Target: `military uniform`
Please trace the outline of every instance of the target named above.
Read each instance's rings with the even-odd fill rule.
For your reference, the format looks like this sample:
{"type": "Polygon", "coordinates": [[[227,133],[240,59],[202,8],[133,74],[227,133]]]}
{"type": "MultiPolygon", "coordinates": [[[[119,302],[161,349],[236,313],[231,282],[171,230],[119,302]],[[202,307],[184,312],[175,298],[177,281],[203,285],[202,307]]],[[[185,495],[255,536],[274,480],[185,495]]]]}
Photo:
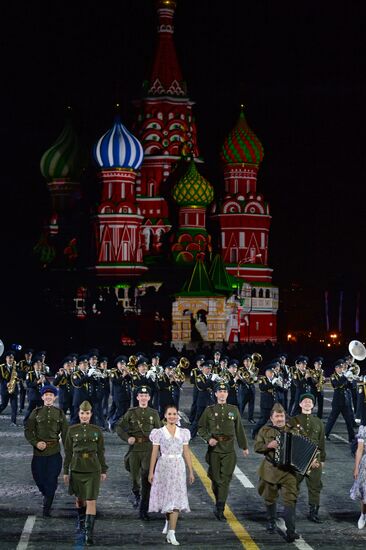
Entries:
{"type": "MultiPolygon", "coordinates": [[[[25,406],[25,400],[27,392],[26,381],[26,376],[32,369],[32,360],[23,359],[18,362],[17,368],[19,381],[19,412],[22,412],[25,406]]],[[[25,354],[31,356],[34,350],[25,350],[25,354]]]]}
{"type": "Polygon", "coordinates": [[[132,380],[130,374],[125,374],[118,369],[113,369],[110,376],[112,384],[112,403],[111,412],[109,416],[109,425],[111,430],[113,430],[116,424],[123,415],[127,412],[131,405],[131,399],[132,391],[131,384],[132,380]]]}
{"type": "Polygon", "coordinates": [[[348,388],[348,379],[341,373],[334,372],[331,376],[331,384],[334,389],[331,412],[328,418],[325,430],[326,437],[328,437],[340,413],[341,413],[346,423],[349,441],[351,443],[355,436],[353,428],[352,417],[350,407],[350,405],[347,394],[348,388]]]}
{"type": "Polygon", "coordinates": [[[70,421],[71,424],[75,424],[79,423],[78,411],[81,404],[85,401],[91,401],[91,396],[92,390],[90,378],[89,379],[88,374],[80,369],[79,369],[73,373],[71,377],[71,381],[73,388],[73,415],[70,421]]]}
{"type": "Polygon", "coordinates": [[[43,402],[41,398],[41,391],[43,386],[49,384],[44,372],[42,371],[33,370],[28,372],[26,376],[26,383],[28,390],[28,408],[25,415],[24,420],[24,425],[31,413],[36,407],[43,407],[43,402]]]}
{"type": "Polygon", "coordinates": [[[270,416],[271,410],[274,404],[275,400],[275,394],[274,396],[275,389],[271,381],[268,377],[264,375],[259,378],[260,402],[260,417],[257,422],[252,431],[252,438],[254,439],[261,427],[265,425],[268,420],[270,416]]]}
{"type": "Polygon", "coordinates": [[[197,435],[199,420],[207,407],[214,403],[214,395],[213,391],[214,387],[214,382],[211,377],[211,374],[206,375],[202,373],[196,377],[196,381],[195,385],[197,389],[196,413],[193,421],[190,426],[191,438],[193,439],[197,435]]]}
{"type": "MultiPolygon", "coordinates": [[[[39,490],[44,497],[44,506],[43,515],[48,516],[58,484],[58,477],[61,471],[62,465],[62,458],[60,452],[60,435],[63,443],[65,442],[68,426],[65,415],[61,409],[53,406],[43,406],[33,410],[30,415],[25,424],[25,436],[28,441],[33,447],[33,456],[31,466],[33,478],[39,490]],[[36,448],[38,442],[46,442],[46,447],[43,451],[36,448]]],[[[49,388],[45,387],[43,391],[50,391],[56,394],[57,390],[54,388],[49,388]]]]}
{"type": "Polygon", "coordinates": [[[322,419],[323,415],[324,397],[324,383],[325,381],[324,370],[321,368],[317,369],[314,369],[312,372],[314,383],[314,393],[315,401],[317,405],[317,417],[322,419]]]}
{"type": "Polygon", "coordinates": [[[269,522],[269,529],[272,533],[275,529],[276,511],[276,504],[279,492],[280,490],[285,510],[284,517],[287,529],[287,536],[292,537],[292,541],[299,537],[295,534],[295,510],[298,493],[297,475],[285,466],[276,465],[274,461],[275,450],[267,447],[270,442],[274,440],[283,431],[294,431],[291,426],[286,426],[282,428],[275,427],[271,422],[270,422],[259,430],[254,446],[254,451],[265,456],[258,469],[259,479],[258,492],[264,499],[266,505],[269,522]]]}
{"type": "Polygon", "coordinates": [[[134,407],[129,409],[116,425],[116,431],[118,435],[122,440],[127,442],[130,437],[135,437],[135,443],[130,446],[125,458],[125,467],[130,473],[132,484],[132,491],[135,496],[135,505],[138,506],[141,494],[140,510],[140,514],[144,515],[147,513],[150,493],[150,484],[148,480],[148,475],[152,448],[152,444],[149,438],[152,429],[162,427],[158,412],[150,407],[134,407]]]}
{"type": "Polygon", "coordinates": [[[70,412],[70,419],[72,419],[74,415],[73,400],[74,387],[72,383],[72,378],[73,374],[70,372],[69,374],[65,369],[63,373],[56,373],[53,383],[55,387],[58,387],[59,393],[59,405],[62,410],[66,414],[69,409],[70,412]]]}
{"type": "MultiPolygon", "coordinates": [[[[299,435],[303,435],[315,443],[319,450],[317,457],[319,462],[323,463],[326,457],[325,446],[325,435],[323,422],[318,418],[310,414],[305,414],[301,413],[289,419],[289,424],[298,431],[299,435]]],[[[308,500],[310,509],[309,519],[319,523],[318,513],[320,500],[320,494],[322,487],[322,464],[317,468],[312,468],[308,476],[297,475],[298,488],[305,478],[308,491],[308,500]]]]}
{"type": "Polygon", "coordinates": [[[10,400],[11,412],[11,423],[15,425],[16,423],[18,403],[18,386],[16,382],[15,384],[13,393],[9,393],[8,388],[8,384],[11,380],[13,369],[16,373],[16,362],[14,361],[12,365],[8,365],[5,363],[0,365],[0,384],[1,398],[0,413],[4,411],[10,400]]]}
{"type": "Polygon", "coordinates": [[[209,466],[208,471],[208,477],[210,478],[218,512],[223,512],[228,495],[229,486],[236,464],[236,453],[234,444],[236,438],[239,448],[244,449],[248,448],[247,441],[244,429],[242,425],[239,409],[235,406],[224,403],[208,406],[203,413],[199,421],[198,433],[207,443],[212,437],[219,442],[214,446],[209,446],[206,456],[206,460],[209,466]]]}

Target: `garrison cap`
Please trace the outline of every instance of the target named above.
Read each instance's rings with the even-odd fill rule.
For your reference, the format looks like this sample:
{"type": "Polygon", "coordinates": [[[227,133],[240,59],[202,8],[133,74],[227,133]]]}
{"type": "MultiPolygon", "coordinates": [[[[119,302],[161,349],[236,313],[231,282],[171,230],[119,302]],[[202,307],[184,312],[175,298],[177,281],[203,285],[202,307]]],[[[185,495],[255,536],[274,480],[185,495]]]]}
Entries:
{"type": "Polygon", "coordinates": [[[92,406],[90,402],[86,400],[80,404],[79,409],[81,411],[90,411],[92,410],[92,406]]]}
{"type": "Polygon", "coordinates": [[[136,393],[137,395],[140,394],[150,395],[150,388],[147,386],[139,386],[137,389],[136,393]]]}
{"type": "Polygon", "coordinates": [[[58,392],[57,388],[51,385],[46,385],[42,387],[40,393],[42,397],[45,393],[53,393],[56,397],[58,393],[58,392]]]}
{"type": "Polygon", "coordinates": [[[308,392],[306,393],[305,393],[300,396],[299,403],[303,402],[301,401],[308,398],[311,399],[315,404],[315,398],[313,394],[309,392],[308,392]]]}

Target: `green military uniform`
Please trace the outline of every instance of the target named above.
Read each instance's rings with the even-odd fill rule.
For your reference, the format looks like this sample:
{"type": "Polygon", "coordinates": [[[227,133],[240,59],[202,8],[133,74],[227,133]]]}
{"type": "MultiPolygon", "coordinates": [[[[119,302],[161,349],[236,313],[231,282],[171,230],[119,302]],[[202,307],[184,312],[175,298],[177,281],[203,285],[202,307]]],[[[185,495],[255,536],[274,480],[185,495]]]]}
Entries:
{"type": "Polygon", "coordinates": [[[211,479],[212,489],[216,499],[216,504],[219,514],[223,512],[227,498],[229,489],[229,485],[236,465],[236,455],[234,443],[236,438],[240,449],[247,449],[248,447],[246,436],[241,420],[239,410],[235,405],[223,404],[217,404],[206,407],[199,421],[198,434],[208,442],[212,437],[219,442],[214,446],[209,446],[206,456],[206,460],[209,465],[208,472],[208,477],[211,479]]]}
{"type": "Polygon", "coordinates": [[[132,490],[136,498],[135,503],[137,508],[141,496],[140,513],[147,513],[150,490],[150,484],[148,480],[148,475],[152,448],[152,444],[149,438],[152,429],[163,427],[157,411],[149,407],[131,407],[119,421],[116,426],[116,432],[121,439],[127,442],[130,437],[135,437],[135,443],[130,446],[125,458],[125,465],[130,474],[132,482],[132,490]]]}
{"type": "MultiPolygon", "coordinates": [[[[60,451],[60,435],[64,444],[65,442],[68,426],[65,415],[62,410],[53,406],[43,406],[33,410],[26,422],[24,434],[29,443],[33,446],[33,456],[31,465],[32,475],[35,482],[39,490],[43,496],[43,514],[46,518],[50,515],[50,511],[58,483],[58,477],[61,471],[62,465],[62,459],[60,451]],[[40,450],[36,447],[39,442],[47,443],[44,450],[40,450]]],[[[54,393],[58,390],[48,390],[54,393]]]]}
{"type": "Polygon", "coordinates": [[[69,494],[74,494],[79,498],[83,500],[96,500],[99,494],[100,480],[101,473],[106,473],[108,468],[105,461],[104,448],[104,438],[101,430],[98,426],[91,424],[84,423],[74,425],[69,427],[65,443],[64,475],[70,475],[69,494]]]}
{"type": "MultiPolygon", "coordinates": [[[[309,439],[318,446],[319,451],[317,457],[320,463],[324,462],[326,457],[325,446],[325,431],[323,422],[318,418],[310,414],[304,414],[302,413],[294,417],[290,418],[289,423],[297,430],[300,435],[303,435],[309,439]]],[[[312,468],[308,476],[302,476],[301,474],[297,474],[298,488],[305,477],[308,493],[308,498],[310,510],[309,519],[319,522],[319,518],[315,519],[318,513],[320,498],[320,493],[323,486],[322,483],[322,466],[321,465],[317,468],[312,468]]]]}

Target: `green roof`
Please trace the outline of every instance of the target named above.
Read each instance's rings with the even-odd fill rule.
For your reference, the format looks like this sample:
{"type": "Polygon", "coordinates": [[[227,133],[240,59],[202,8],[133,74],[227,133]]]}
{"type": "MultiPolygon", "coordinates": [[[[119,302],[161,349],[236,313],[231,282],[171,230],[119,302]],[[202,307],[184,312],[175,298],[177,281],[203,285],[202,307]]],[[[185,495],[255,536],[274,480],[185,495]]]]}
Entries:
{"type": "Polygon", "coordinates": [[[222,296],[222,294],[217,293],[209,276],[202,258],[197,259],[197,260],[192,273],[190,279],[185,282],[181,291],[175,294],[177,296],[222,296]]]}
{"type": "Polygon", "coordinates": [[[217,290],[221,290],[225,292],[232,292],[232,286],[227,272],[224,265],[221,255],[218,252],[215,256],[210,269],[209,275],[213,284],[214,288],[217,290]]]}

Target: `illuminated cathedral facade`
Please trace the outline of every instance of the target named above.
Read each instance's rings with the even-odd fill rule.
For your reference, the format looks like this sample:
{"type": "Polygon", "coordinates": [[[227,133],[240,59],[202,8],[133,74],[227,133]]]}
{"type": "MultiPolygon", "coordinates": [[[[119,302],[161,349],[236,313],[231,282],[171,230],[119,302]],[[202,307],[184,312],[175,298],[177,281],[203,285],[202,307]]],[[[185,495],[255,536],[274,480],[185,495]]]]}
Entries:
{"type": "Polygon", "coordinates": [[[205,342],[251,342],[276,341],[276,321],[278,305],[278,290],[272,283],[272,270],[268,265],[268,245],[271,217],[268,203],[257,189],[257,177],[264,153],[260,140],[249,126],[242,108],[236,125],[224,141],[220,155],[223,171],[222,188],[215,188],[201,173],[202,159],[198,148],[193,103],[188,96],[175,48],[173,19],[176,7],[175,0],[157,0],[157,42],[150,75],[140,99],[136,101],[137,115],[133,128],[127,128],[118,115],[104,134],[95,138],[92,153],[96,186],[99,190],[97,203],[89,206],[89,217],[85,230],[91,236],[82,243],[73,229],[73,214],[77,211],[81,196],[80,185],[85,156],[70,119],[58,139],[41,157],[41,171],[48,184],[52,210],[35,250],[41,264],[47,270],[64,270],[82,274],[75,298],[75,313],[82,320],[84,309],[83,302],[89,282],[115,288],[116,296],[126,308],[130,307],[128,289],[134,286],[144,293],[150,284],[158,289],[168,285],[172,289],[171,326],[171,341],[177,346],[191,342],[193,323],[205,342]],[[215,234],[209,234],[207,227],[208,218],[215,234]],[[89,248],[84,255],[80,247],[89,248]]]}

